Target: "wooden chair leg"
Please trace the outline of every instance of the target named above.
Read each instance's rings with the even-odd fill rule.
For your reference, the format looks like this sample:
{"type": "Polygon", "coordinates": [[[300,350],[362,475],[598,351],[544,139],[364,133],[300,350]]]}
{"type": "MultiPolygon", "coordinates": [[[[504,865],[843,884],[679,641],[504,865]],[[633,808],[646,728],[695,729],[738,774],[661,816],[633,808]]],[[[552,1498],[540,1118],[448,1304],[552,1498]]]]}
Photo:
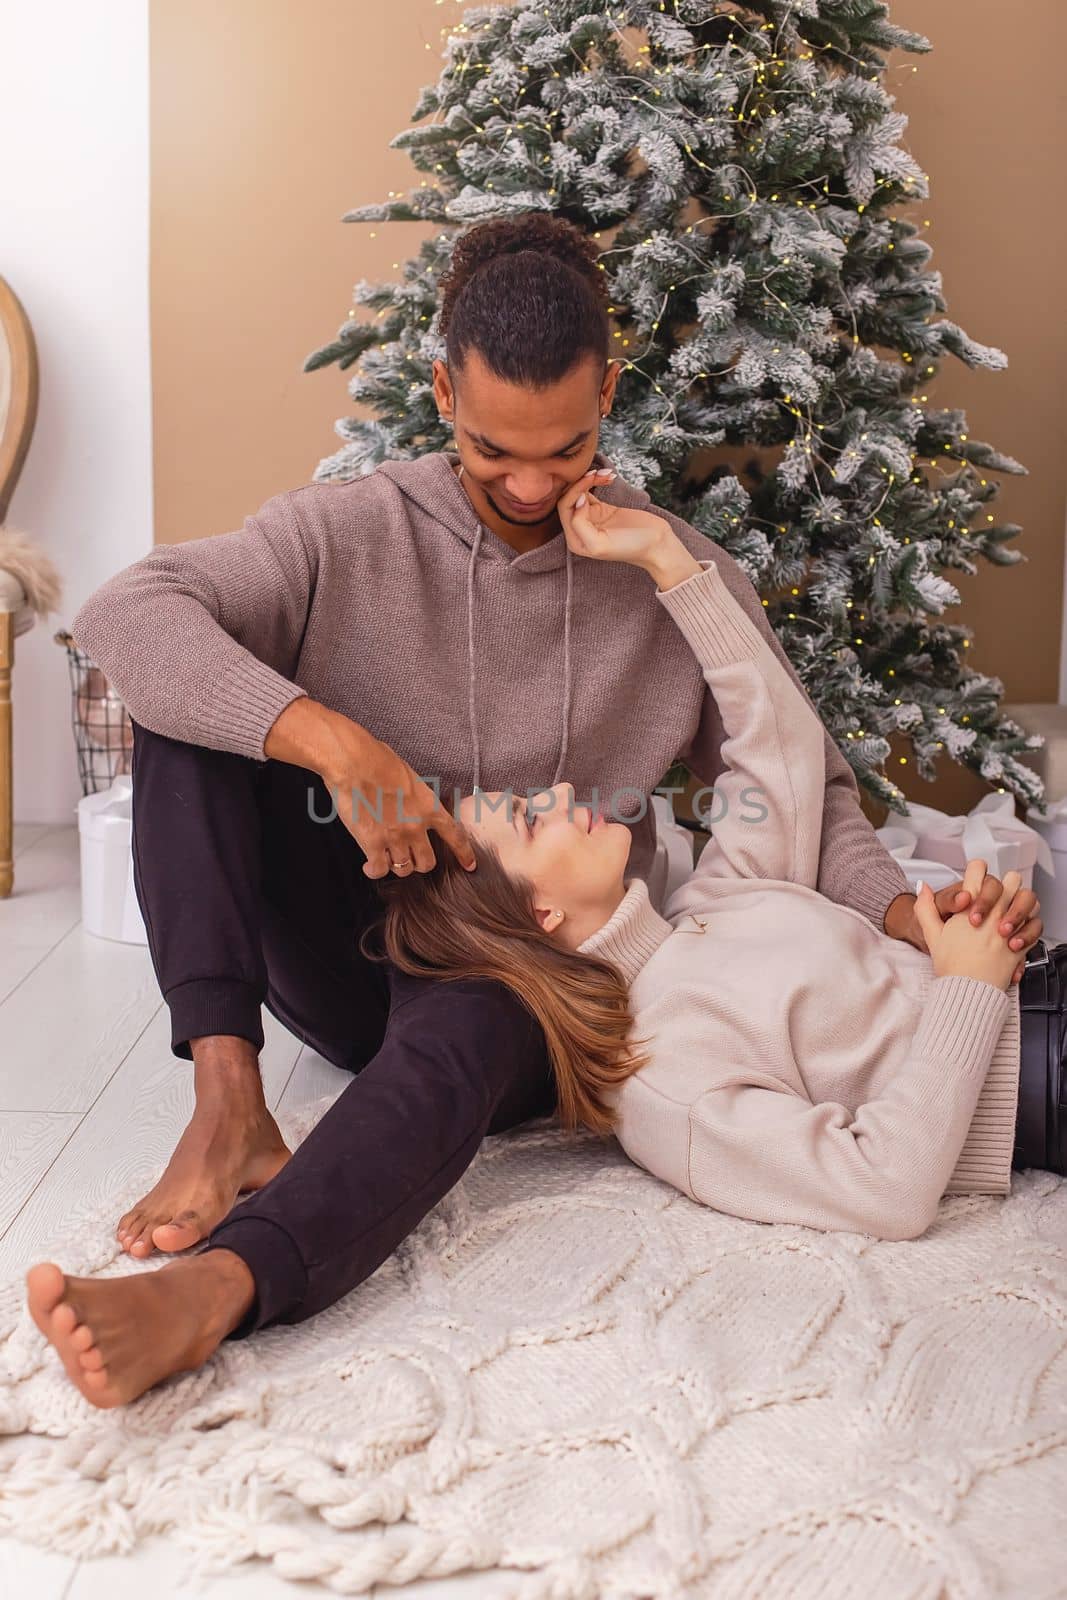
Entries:
{"type": "Polygon", "coordinates": [[[14,655],[14,613],[0,611],[0,899],[11,895],[13,887],[13,758],[11,680],[14,655]]]}

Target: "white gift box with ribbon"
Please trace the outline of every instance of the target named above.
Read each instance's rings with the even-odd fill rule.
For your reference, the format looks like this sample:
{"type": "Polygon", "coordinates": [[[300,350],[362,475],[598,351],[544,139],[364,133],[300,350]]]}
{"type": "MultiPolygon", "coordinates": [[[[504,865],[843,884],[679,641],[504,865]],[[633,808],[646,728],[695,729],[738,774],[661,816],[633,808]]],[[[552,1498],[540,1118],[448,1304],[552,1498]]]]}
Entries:
{"type": "Polygon", "coordinates": [[[1043,937],[1051,941],[1067,941],[1067,798],[1050,804],[1044,817],[1030,807],[1027,812],[1027,820],[1039,834],[1050,853],[1048,871],[1043,860],[1035,867],[1033,887],[1038,896],[1043,927],[1043,937]]]}
{"type": "Polygon", "coordinates": [[[105,790],[83,797],[77,804],[80,846],[82,918],[85,931],[97,937],[128,943],[147,944],[147,936],[134,885],[132,849],[132,777],[122,774],[105,790]]]}
{"type": "Polygon", "coordinates": [[[695,866],[694,835],[677,821],[670,797],[654,793],[651,798],[656,824],[656,839],[655,854],[647,879],[650,903],[660,912],[676,888],[690,877],[695,866]]]}
{"type": "MultiPolygon", "coordinates": [[[[1050,877],[1056,872],[1049,844],[1035,828],[1015,815],[1013,795],[988,794],[967,814],[952,815],[910,801],[908,814],[876,830],[877,835],[903,869],[913,890],[921,878],[936,891],[962,878],[968,860],[983,859],[990,874],[1002,880],[1007,870],[1019,870],[1024,888],[1034,888],[1033,875],[1038,863],[1050,877]]],[[[1044,896],[1038,892],[1044,921],[1044,896]]]]}

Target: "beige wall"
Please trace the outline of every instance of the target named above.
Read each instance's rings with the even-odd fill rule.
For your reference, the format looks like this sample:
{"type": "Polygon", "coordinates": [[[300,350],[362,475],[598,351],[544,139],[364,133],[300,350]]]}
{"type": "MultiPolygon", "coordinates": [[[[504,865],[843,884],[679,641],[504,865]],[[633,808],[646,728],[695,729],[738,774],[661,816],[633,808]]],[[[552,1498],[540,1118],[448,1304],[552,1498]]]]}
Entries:
{"type": "MultiPolygon", "coordinates": [[[[462,8],[426,0],[363,4],[350,0],[153,0],[151,11],[151,276],[156,538],[166,543],[234,528],[270,494],[309,480],[318,462],[338,448],[333,422],[354,409],[338,366],[304,375],[301,363],[345,321],[356,281],[389,279],[432,230],[423,224],[341,224],[343,211],[416,185],[422,175],[387,142],[408,123],[420,87],[438,76],[441,30],[462,8]]],[[[950,357],[930,393],[932,402],[966,409],[971,437],[988,441],[1030,468],[1027,479],[1007,478],[993,514],[1024,526],[1016,546],[1030,559],[1013,569],[953,575],[964,601],[948,615],[975,627],[974,667],[1002,678],[1008,700],[1056,700],[1062,611],[1067,440],[1060,396],[1067,355],[1063,309],[1064,203],[1060,173],[1067,123],[1058,77],[1067,34],[1062,0],[1029,0],[1027,34],[1040,48],[1013,46],[995,0],[892,0],[892,21],[928,35],[935,49],[926,57],[894,54],[890,80],[910,123],[903,140],[931,178],[931,198],[909,214],[930,218],[931,267],[943,273],[948,318],[1010,357],[1005,373],[973,372],[950,357]]],[[[928,786],[894,760],[889,774],[914,798],[952,810],[968,809],[987,787],[946,760],[936,785],[928,786]]]]}
{"type": "MultiPolygon", "coordinates": [[[[977,341],[1003,349],[1010,363],[1004,372],[973,371],[952,357],[943,364],[930,401],[966,410],[970,437],[988,442],[1030,469],[1027,477],[1000,476],[1003,491],[989,510],[1000,520],[1022,525],[1023,533],[1009,545],[1028,557],[1011,570],[981,564],[976,576],[948,572],[963,601],[946,615],[975,629],[971,666],[1002,679],[1008,701],[1057,700],[1062,619],[1067,433],[1062,398],[1067,359],[1063,263],[1067,246],[1063,153],[1067,144],[1067,107],[1058,78],[1067,38],[1067,13],[1060,0],[1030,0],[1025,12],[1030,49],[1004,32],[1004,11],[992,0],[891,0],[893,22],[928,36],[934,48],[926,57],[894,55],[899,110],[910,116],[903,140],[930,178],[930,198],[907,214],[932,219],[926,233],[934,252],[930,265],[942,273],[947,316],[977,341]]],[[[954,812],[969,809],[989,787],[950,760],[943,760],[935,786],[907,776],[894,758],[892,774],[911,798],[954,812]]]]}

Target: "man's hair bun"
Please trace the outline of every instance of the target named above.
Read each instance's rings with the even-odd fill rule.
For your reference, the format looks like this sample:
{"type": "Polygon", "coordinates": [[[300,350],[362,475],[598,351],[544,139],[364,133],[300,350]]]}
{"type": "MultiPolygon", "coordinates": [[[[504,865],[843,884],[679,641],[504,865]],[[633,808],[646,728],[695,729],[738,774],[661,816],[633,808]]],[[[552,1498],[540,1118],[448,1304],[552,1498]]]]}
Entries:
{"type": "Polygon", "coordinates": [[[581,360],[593,354],[607,365],[609,331],[605,277],[595,241],[574,224],[550,213],[533,211],[476,225],[457,237],[440,288],[439,330],[445,338],[450,375],[462,373],[467,352],[474,347],[497,377],[535,389],[557,382],[581,360]]]}

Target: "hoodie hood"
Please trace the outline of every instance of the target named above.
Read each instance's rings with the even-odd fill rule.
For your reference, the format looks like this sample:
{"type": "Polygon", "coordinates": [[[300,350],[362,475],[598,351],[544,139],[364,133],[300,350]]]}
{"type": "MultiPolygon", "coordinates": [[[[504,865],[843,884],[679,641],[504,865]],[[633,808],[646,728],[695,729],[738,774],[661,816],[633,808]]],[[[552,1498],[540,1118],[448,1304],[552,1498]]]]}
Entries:
{"type": "MultiPolygon", "coordinates": [[[[566,581],[559,746],[556,769],[548,788],[561,781],[567,758],[572,689],[571,640],[573,557],[562,530],[540,547],[518,554],[481,522],[456,473],[460,458],[456,451],[439,451],[404,460],[387,460],[376,468],[395,482],[402,493],[469,547],[466,588],[468,640],[468,713],[473,755],[472,792],[479,787],[481,754],[476,711],[476,653],[475,649],[476,565],[479,558],[506,562],[518,573],[539,573],[566,566],[566,581]]],[[[599,449],[592,458],[595,469],[612,465],[599,449]]]]}

